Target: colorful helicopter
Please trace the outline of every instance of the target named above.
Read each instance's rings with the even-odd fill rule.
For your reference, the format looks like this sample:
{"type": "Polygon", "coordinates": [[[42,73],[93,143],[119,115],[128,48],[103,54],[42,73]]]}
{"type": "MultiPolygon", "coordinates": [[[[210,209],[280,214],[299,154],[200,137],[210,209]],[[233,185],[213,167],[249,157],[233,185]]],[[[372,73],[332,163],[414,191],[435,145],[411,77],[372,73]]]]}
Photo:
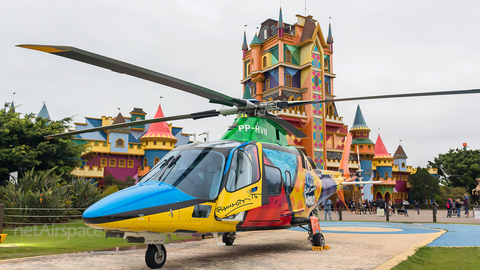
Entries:
{"type": "MultiPolygon", "coordinates": [[[[336,172],[316,169],[312,160],[301,151],[287,143],[286,136],[289,132],[299,138],[307,137],[304,133],[288,122],[270,112],[293,107],[325,102],[387,98],[480,93],[480,89],[374,96],[316,101],[272,101],[264,102],[234,98],[209,89],[173,77],[72,47],[39,45],[17,45],[22,47],[46,52],[172,87],[207,99],[212,103],[225,105],[219,109],[99,127],[48,136],[52,137],[69,136],[83,133],[151,123],[187,119],[199,119],[224,115],[239,115],[223,136],[220,141],[185,145],[174,149],[166,155],[134,186],[115,193],[97,202],[84,212],[83,220],[89,226],[106,231],[106,237],[121,237],[130,242],[143,243],[148,245],[145,257],[146,263],[150,268],[161,268],[166,261],[167,253],[163,244],[181,239],[200,240],[213,235],[217,240],[221,234],[223,243],[231,246],[236,238],[235,233],[242,231],[283,229],[300,226],[308,232],[307,240],[315,247],[325,247],[325,240],[321,232],[319,221],[312,213],[318,204],[338,191],[341,198],[344,185],[359,184],[349,174],[348,165],[343,165],[343,171],[336,172]]],[[[342,162],[348,161],[350,145],[344,147],[342,162]]],[[[376,183],[365,181],[361,184],[376,183]]]]}

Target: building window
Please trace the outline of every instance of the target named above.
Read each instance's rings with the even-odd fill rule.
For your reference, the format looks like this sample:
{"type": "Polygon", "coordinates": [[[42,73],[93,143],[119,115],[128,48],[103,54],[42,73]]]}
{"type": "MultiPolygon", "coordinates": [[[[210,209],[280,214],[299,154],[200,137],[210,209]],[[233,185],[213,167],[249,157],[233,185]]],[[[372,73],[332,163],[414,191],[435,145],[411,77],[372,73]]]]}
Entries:
{"type": "Polygon", "coordinates": [[[265,55],[262,60],[263,64],[263,68],[266,68],[267,66],[267,58],[265,55]]]}
{"type": "Polygon", "coordinates": [[[154,161],[154,165],[155,165],[161,160],[157,157],[155,157],[154,161]]]}
{"type": "Polygon", "coordinates": [[[148,162],[147,158],[144,158],[143,161],[143,166],[144,168],[148,166],[148,162]]]}
{"type": "Polygon", "coordinates": [[[405,163],[403,161],[401,165],[403,169],[404,167],[405,169],[405,163]]]}
{"type": "Polygon", "coordinates": [[[291,63],[291,53],[288,49],[285,53],[285,62],[290,63],[291,63]]]}
{"type": "Polygon", "coordinates": [[[116,159],[109,159],[109,167],[116,167],[116,159]]]}
{"type": "Polygon", "coordinates": [[[371,149],[371,145],[368,145],[368,149],[371,149]]]}
{"type": "Polygon", "coordinates": [[[163,143],[164,147],[166,144],[164,141],[163,143]]]}
{"type": "Polygon", "coordinates": [[[100,162],[102,167],[106,167],[107,165],[107,158],[101,158],[100,162]]]}
{"type": "Polygon", "coordinates": [[[124,147],[124,143],[123,139],[120,139],[120,138],[116,140],[115,146],[118,147],[124,147]]]}
{"type": "Polygon", "coordinates": [[[126,160],[122,159],[120,159],[119,162],[119,167],[124,168],[126,167],[126,160]]]}
{"type": "Polygon", "coordinates": [[[292,86],[292,76],[287,74],[286,77],[286,85],[288,86],[292,86]]]}
{"type": "Polygon", "coordinates": [[[252,96],[256,95],[256,89],[255,85],[252,85],[250,89],[251,96],[254,97],[252,96]]]}
{"type": "Polygon", "coordinates": [[[380,177],[380,172],[376,172],[376,175],[377,181],[380,177]]]}
{"type": "Polygon", "coordinates": [[[324,64],[325,69],[328,73],[330,70],[330,66],[329,68],[330,64],[328,59],[325,59],[324,64]]]}
{"type": "Polygon", "coordinates": [[[94,146],[98,146],[99,144],[98,140],[97,142],[96,140],[94,143],[94,146]]]}
{"type": "Polygon", "coordinates": [[[134,168],[134,160],[128,160],[128,168],[134,168]]]}
{"type": "Polygon", "coordinates": [[[251,71],[251,67],[249,63],[247,66],[247,76],[250,76],[251,71]]]}
{"type": "Polygon", "coordinates": [[[330,84],[329,83],[325,83],[325,90],[326,94],[331,94],[330,88],[330,84]]]}
{"type": "Polygon", "coordinates": [[[139,121],[142,120],[140,117],[137,117],[135,121],[139,121]]]}
{"type": "Polygon", "coordinates": [[[157,145],[157,142],[155,141],[154,140],[153,145],[157,145]]]}
{"type": "Polygon", "coordinates": [[[267,79],[265,83],[265,86],[266,90],[270,90],[270,79],[267,79]]]}
{"type": "Polygon", "coordinates": [[[385,172],[385,180],[389,179],[388,178],[388,172],[385,172]]]}
{"type": "Polygon", "coordinates": [[[363,145],[360,145],[359,148],[362,149],[363,149],[363,145]]]}

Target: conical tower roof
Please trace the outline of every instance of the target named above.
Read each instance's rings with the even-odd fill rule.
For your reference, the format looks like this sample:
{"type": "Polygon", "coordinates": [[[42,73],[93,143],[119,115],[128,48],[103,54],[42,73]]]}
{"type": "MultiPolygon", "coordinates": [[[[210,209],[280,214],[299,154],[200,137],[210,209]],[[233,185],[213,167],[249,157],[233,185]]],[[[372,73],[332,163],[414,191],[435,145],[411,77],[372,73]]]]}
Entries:
{"type": "Polygon", "coordinates": [[[246,33],[244,30],[244,35],[242,47],[242,50],[247,50],[249,49],[247,44],[246,33]]]}
{"type": "Polygon", "coordinates": [[[408,158],[402,146],[400,145],[399,145],[393,157],[395,159],[406,159],[408,158]]]}
{"type": "Polygon", "coordinates": [[[50,115],[49,114],[45,103],[43,103],[43,105],[41,109],[37,115],[37,117],[41,117],[45,119],[50,119],[50,115]]]}
{"type": "Polygon", "coordinates": [[[254,39],[253,37],[251,44],[250,42],[250,46],[255,45],[259,45],[263,44],[261,43],[259,38],[258,38],[257,34],[255,34],[254,39]]]}
{"type": "MultiPolygon", "coordinates": [[[[121,127],[123,128],[119,128],[111,129],[106,131],[107,133],[110,132],[117,132],[126,133],[130,133],[130,129],[127,127],[121,127]]],[[[120,113],[119,112],[115,119],[112,123],[112,125],[117,124],[124,123],[126,122],[122,114],[120,113]]]]}
{"type": "MultiPolygon", "coordinates": [[[[139,139],[142,141],[146,140],[153,141],[151,140],[157,141],[161,141],[165,139],[166,139],[177,141],[177,140],[171,133],[167,123],[165,122],[158,122],[156,123],[151,123],[146,133],[142,135],[143,136],[139,139]]],[[[161,104],[159,104],[157,111],[154,117],[155,118],[160,118],[164,117],[163,110],[162,112],[161,104]]]]}
{"type": "Polygon", "coordinates": [[[366,130],[370,131],[366,123],[359,105],[358,104],[355,117],[354,122],[350,131],[362,130],[366,130]]]}
{"type": "Polygon", "coordinates": [[[331,29],[331,25],[329,22],[329,27],[327,41],[328,44],[334,43],[334,42],[331,29]]]}
{"type": "Polygon", "coordinates": [[[393,159],[393,158],[388,152],[380,136],[381,135],[378,135],[377,140],[375,144],[375,154],[374,159],[393,159]]]}
{"type": "Polygon", "coordinates": [[[279,16],[278,27],[276,28],[284,28],[283,18],[282,14],[282,10],[280,6],[279,16]]]}

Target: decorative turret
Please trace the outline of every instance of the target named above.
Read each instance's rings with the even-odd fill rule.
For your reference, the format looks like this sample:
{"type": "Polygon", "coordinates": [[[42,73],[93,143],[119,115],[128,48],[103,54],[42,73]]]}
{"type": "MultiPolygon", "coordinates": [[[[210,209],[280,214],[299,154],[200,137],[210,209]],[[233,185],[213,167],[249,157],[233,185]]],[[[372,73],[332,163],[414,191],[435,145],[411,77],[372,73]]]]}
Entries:
{"type": "MultiPolygon", "coordinates": [[[[174,148],[177,139],[172,135],[171,131],[171,127],[165,122],[158,122],[150,124],[150,125],[147,131],[140,139],[142,143],[145,153],[143,164],[143,168],[147,166],[151,167],[157,163],[164,155],[174,148]]],[[[164,115],[160,103],[154,118],[160,118],[164,117],[164,115]]]]}
{"type": "Polygon", "coordinates": [[[246,52],[247,52],[249,48],[247,44],[246,36],[246,32],[244,30],[244,37],[242,47],[243,54],[243,58],[245,58],[246,52]]]}
{"type": "Polygon", "coordinates": [[[333,44],[334,42],[331,29],[331,25],[329,22],[329,28],[327,40],[327,44],[329,45],[329,49],[332,53],[333,51],[333,44]]]}
{"type": "Polygon", "coordinates": [[[398,166],[398,170],[402,172],[406,172],[407,170],[406,159],[408,158],[402,146],[400,145],[399,145],[393,157],[394,161],[394,165],[396,165],[398,166]]]}
{"type": "Polygon", "coordinates": [[[284,26],[285,26],[283,22],[282,10],[280,6],[279,16],[278,27],[277,25],[278,31],[278,38],[283,38],[284,36],[284,26]]]}
{"type": "MultiPolygon", "coordinates": [[[[142,108],[134,108],[130,113],[131,118],[131,122],[145,120],[146,113],[144,112],[142,108]]],[[[138,130],[142,131],[145,130],[145,125],[143,124],[144,125],[139,125],[131,127],[131,130],[138,130]]]]}
{"type": "Polygon", "coordinates": [[[250,46],[251,48],[256,47],[260,47],[262,43],[261,43],[259,38],[258,37],[257,33],[255,33],[255,35],[250,44],[250,46]]]}
{"type": "Polygon", "coordinates": [[[37,115],[37,117],[41,117],[45,119],[50,120],[50,116],[48,112],[47,108],[44,101],[43,103],[42,101],[43,105],[41,109],[37,115]]]}
{"type": "Polygon", "coordinates": [[[375,167],[376,165],[377,172],[375,177],[379,178],[383,178],[386,180],[392,176],[392,169],[393,163],[392,165],[393,158],[388,152],[379,134],[375,145],[375,155],[373,158],[372,163],[375,167]]]}
{"type": "Polygon", "coordinates": [[[362,159],[371,159],[375,153],[375,147],[373,142],[369,138],[369,134],[371,130],[369,128],[366,123],[362,112],[358,104],[355,117],[354,122],[351,129],[350,128],[350,132],[353,138],[352,143],[353,148],[355,152],[359,151],[362,156],[362,159]]]}

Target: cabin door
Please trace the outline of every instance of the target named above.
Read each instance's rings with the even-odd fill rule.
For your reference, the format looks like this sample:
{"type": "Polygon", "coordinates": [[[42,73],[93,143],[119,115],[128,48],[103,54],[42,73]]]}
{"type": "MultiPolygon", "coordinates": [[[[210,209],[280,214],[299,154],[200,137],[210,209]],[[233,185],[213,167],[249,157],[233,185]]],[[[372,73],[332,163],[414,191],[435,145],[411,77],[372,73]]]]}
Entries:
{"type": "Polygon", "coordinates": [[[263,178],[262,146],[261,143],[255,142],[243,144],[230,152],[227,163],[226,174],[222,188],[218,198],[217,205],[215,209],[215,215],[219,218],[224,218],[245,211],[259,207],[268,203],[268,191],[266,183],[263,178]]]}

